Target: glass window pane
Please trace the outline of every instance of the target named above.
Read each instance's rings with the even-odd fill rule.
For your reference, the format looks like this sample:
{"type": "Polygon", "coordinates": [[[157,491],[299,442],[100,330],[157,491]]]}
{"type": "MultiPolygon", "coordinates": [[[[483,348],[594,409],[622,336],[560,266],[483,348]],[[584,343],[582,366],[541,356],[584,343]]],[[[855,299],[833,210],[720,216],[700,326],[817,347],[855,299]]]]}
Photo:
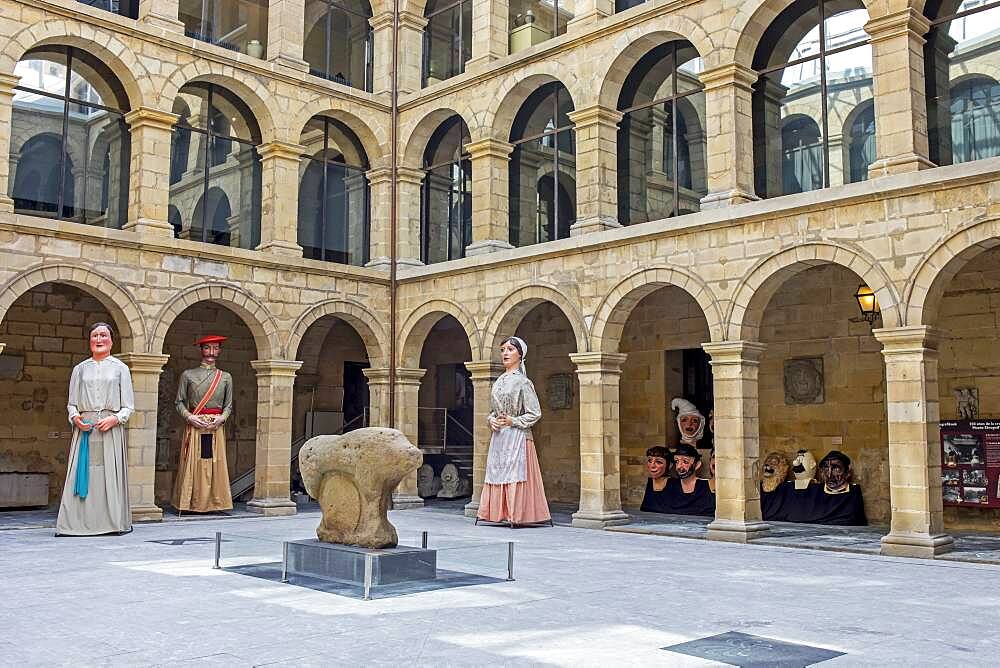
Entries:
{"type": "Polygon", "coordinates": [[[210,169],[207,189],[195,207],[194,219],[204,225],[201,239],[210,243],[245,248],[253,248],[259,244],[259,233],[260,217],[259,206],[261,189],[259,159],[253,146],[239,142],[230,141],[231,149],[226,155],[227,161],[210,169]]]}
{"type": "Polygon", "coordinates": [[[77,0],[82,4],[97,8],[131,18],[138,18],[138,0],[77,0]]]}
{"type": "Polygon", "coordinates": [[[15,96],[11,125],[10,170],[9,179],[10,195],[14,200],[15,210],[36,215],[61,216],[60,203],[60,192],[64,182],[68,189],[64,201],[72,202],[74,198],[72,172],[73,166],[63,152],[62,131],[64,105],[62,101],[36,96],[15,96]]]}
{"type": "Polygon", "coordinates": [[[700,211],[700,200],[708,193],[707,180],[707,140],[705,130],[705,95],[701,91],[678,99],[675,104],[677,130],[676,142],[678,195],[678,204],[675,216],[700,211]]]}
{"type": "Polygon", "coordinates": [[[323,223],[322,225],[323,162],[316,160],[304,159],[300,162],[299,173],[298,236],[297,241],[303,248],[304,257],[314,259],[323,259],[323,223]]]}
{"type": "Polygon", "coordinates": [[[328,2],[324,0],[306,0],[304,58],[309,64],[311,74],[346,85],[366,90],[371,90],[370,74],[371,64],[371,27],[368,20],[371,16],[371,9],[367,2],[352,0],[341,2],[328,2]]]}
{"type": "Polygon", "coordinates": [[[262,59],[266,53],[268,0],[179,0],[179,18],[185,26],[185,34],[189,37],[262,59]]]}
{"type": "Polygon", "coordinates": [[[460,205],[459,195],[452,178],[452,171],[450,165],[445,165],[427,173],[424,186],[425,204],[425,230],[426,264],[450,260],[449,253],[453,242],[452,237],[455,231],[452,216],[455,207],[460,205]]]}
{"type": "MultiPolygon", "coordinates": [[[[19,87],[63,97],[66,90],[67,64],[67,54],[60,52],[34,53],[28,55],[16,64],[14,74],[20,77],[19,87]]],[[[31,95],[23,91],[15,91],[15,103],[19,98],[23,99],[31,95]]]]}
{"type": "Polygon", "coordinates": [[[195,85],[187,85],[180,90],[172,105],[172,113],[179,115],[178,125],[182,125],[207,130],[209,113],[208,104],[208,88],[195,85]]]}
{"type": "Polygon", "coordinates": [[[510,53],[517,53],[558,35],[565,33],[568,21],[574,17],[570,9],[571,3],[564,1],[557,4],[555,0],[512,0],[509,4],[509,15],[510,35],[509,39],[510,53]]]}
{"type": "Polygon", "coordinates": [[[874,114],[867,111],[873,103],[872,62],[871,45],[864,45],[826,57],[827,101],[827,123],[829,135],[829,182],[831,186],[867,179],[867,167],[875,158],[874,114]],[[859,115],[867,114],[872,122],[866,124],[859,115]]]}
{"type": "Polygon", "coordinates": [[[128,176],[128,131],[121,116],[107,111],[72,104],[68,117],[66,149],[69,162],[73,167],[71,174],[67,172],[68,181],[64,188],[64,216],[76,222],[102,225],[108,227],[120,227],[127,208],[128,176]]]}
{"type": "Polygon", "coordinates": [[[857,0],[855,9],[842,9],[844,3],[826,3],[825,8],[825,15],[824,28],[826,49],[830,50],[867,41],[868,35],[863,28],[868,19],[868,14],[861,2],[857,0]]]}
{"type": "Polygon", "coordinates": [[[425,76],[427,85],[432,85],[461,73],[464,69],[461,46],[462,15],[461,6],[456,6],[434,15],[429,21],[425,29],[426,41],[425,76]]]}
{"type": "Polygon", "coordinates": [[[677,93],[680,94],[696,90],[701,90],[703,86],[698,76],[703,70],[703,63],[696,49],[688,43],[682,43],[677,50],[678,73],[677,78],[677,93]]]}

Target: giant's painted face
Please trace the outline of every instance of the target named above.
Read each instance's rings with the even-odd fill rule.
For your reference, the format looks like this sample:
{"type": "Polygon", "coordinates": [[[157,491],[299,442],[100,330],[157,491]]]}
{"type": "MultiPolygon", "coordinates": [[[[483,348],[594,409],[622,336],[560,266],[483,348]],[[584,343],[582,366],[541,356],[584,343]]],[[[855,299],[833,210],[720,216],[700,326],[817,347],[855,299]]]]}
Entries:
{"type": "Polygon", "coordinates": [[[667,460],[665,458],[656,456],[647,456],[646,463],[647,472],[650,478],[655,479],[661,479],[667,474],[668,466],[667,460]]]}
{"type": "Polygon", "coordinates": [[[91,353],[97,360],[107,356],[111,350],[113,342],[111,332],[107,327],[99,326],[90,333],[89,342],[91,353]]]}
{"type": "Polygon", "coordinates": [[[200,346],[202,358],[202,362],[207,365],[214,365],[216,362],[221,352],[221,343],[205,343],[200,346]]]}
{"type": "Polygon", "coordinates": [[[845,462],[836,458],[825,459],[819,469],[819,477],[829,491],[834,492],[842,491],[848,487],[850,480],[849,469],[845,462]]]}
{"type": "Polygon", "coordinates": [[[804,450],[799,450],[795,458],[792,463],[791,469],[796,480],[811,480],[814,476],[816,468],[816,462],[811,452],[804,450]]]}
{"type": "Polygon", "coordinates": [[[699,415],[693,414],[686,414],[688,415],[683,415],[678,418],[678,426],[683,435],[689,438],[694,438],[697,434],[702,424],[702,419],[699,415]]]}
{"type": "Polygon", "coordinates": [[[765,492],[772,492],[780,486],[787,476],[789,468],[788,460],[783,454],[776,452],[772,452],[766,456],[762,468],[762,487],[765,492]]]}
{"type": "Polygon", "coordinates": [[[674,460],[675,470],[679,479],[685,479],[695,474],[700,467],[700,460],[687,455],[675,455],[674,460]]]}

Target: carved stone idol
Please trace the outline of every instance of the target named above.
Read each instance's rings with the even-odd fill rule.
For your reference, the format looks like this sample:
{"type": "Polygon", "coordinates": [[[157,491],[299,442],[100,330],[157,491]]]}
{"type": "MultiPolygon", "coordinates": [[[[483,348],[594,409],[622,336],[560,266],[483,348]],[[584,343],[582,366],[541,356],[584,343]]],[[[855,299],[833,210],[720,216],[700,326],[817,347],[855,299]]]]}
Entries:
{"type": "Polygon", "coordinates": [[[409,442],[400,431],[386,428],[363,428],[341,435],[325,435],[312,438],[301,448],[299,460],[302,476],[307,492],[320,503],[323,515],[316,534],[321,541],[378,549],[397,546],[398,542],[397,532],[387,517],[393,491],[401,480],[420,466],[423,458],[421,451],[409,442]]]}
{"type": "Polygon", "coordinates": [[[432,466],[428,464],[424,464],[418,469],[417,476],[417,486],[418,494],[421,498],[436,497],[441,488],[441,480],[434,474],[434,470],[432,466]]]}
{"type": "Polygon", "coordinates": [[[466,478],[462,477],[455,464],[448,464],[443,467],[441,475],[441,490],[437,493],[438,498],[452,499],[469,496],[471,492],[471,482],[466,478]]]}

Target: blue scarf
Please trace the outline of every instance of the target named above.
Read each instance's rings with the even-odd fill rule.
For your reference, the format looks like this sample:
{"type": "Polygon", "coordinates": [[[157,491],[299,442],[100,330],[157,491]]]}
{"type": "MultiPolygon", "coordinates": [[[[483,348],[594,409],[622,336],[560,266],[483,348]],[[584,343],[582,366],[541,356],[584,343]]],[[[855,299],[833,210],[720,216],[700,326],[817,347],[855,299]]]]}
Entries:
{"type": "MultiPolygon", "coordinates": [[[[74,493],[82,499],[87,497],[89,490],[89,446],[90,430],[82,431],[79,447],[74,493]]],[[[89,422],[83,421],[84,424],[92,424],[89,422]]]]}

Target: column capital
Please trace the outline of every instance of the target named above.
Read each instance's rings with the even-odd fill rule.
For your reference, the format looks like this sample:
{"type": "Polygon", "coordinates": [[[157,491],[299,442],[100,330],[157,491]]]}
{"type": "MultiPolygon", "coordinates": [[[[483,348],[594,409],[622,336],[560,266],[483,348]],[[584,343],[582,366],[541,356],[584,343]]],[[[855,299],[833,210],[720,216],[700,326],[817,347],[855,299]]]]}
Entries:
{"type": "Polygon", "coordinates": [[[483,139],[477,140],[466,144],[465,148],[468,152],[472,160],[484,158],[494,158],[506,160],[508,159],[514,148],[513,144],[496,138],[488,137],[483,139]]]}
{"type": "MultiPolygon", "coordinates": [[[[488,360],[475,361],[465,362],[464,365],[470,373],[473,382],[479,381],[494,380],[505,371],[502,364],[488,360]]],[[[1,353],[3,348],[0,348],[1,353]]]]}
{"type": "Polygon", "coordinates": [[[0,73],[0,95],[13,96],[13,89],[19,84],[21,77],[17,75],[5,73],[0,73]]]}
{"type": "Polygon", "coordinates": [[[261,161],[278,158],[283,158],[288,160],[299,161],[306,150],[306,146],[299,144],[275,140],[268,143],[260,145],[257,148],[261,161]]]}
{"type": "Polygon", "coordinates": [[[869,34],[871,42],[881,41],[897,37],[911,35],[919,39],[920,45],[926,41],[923,37],[930,29],[930,21],[920,12],[910,7],[905,9],[871,19],[864,26],[864,30],[869,34]]]}
{"type": "Polygon", "coordinates": [[[131,130],[147,127],[166,130],[172,130],[179,117],[177,114],[172,113],[148,107],[139,107],[125,114],[124,119],[131,130]]]}
{"type": "Polygon", "coordinates": [[[414,185],[421,185],[427,173],[425,170],[418,168],[397,166],[397,180],[401,183],[406,183],[414,185]]]}
{"type": "Polygon", "coordinates": [[[596,373],[614,375],[620,375],[622,365],[627,358],[627,354],[621,353],[591,352],[573,353],[568,355],[576,368],[576,374],[587,374],[596,373]]]}
{"type": "Polygon", "coordinates": [[[365,172],[365,175],[368,179],[370,185],[374,186],[390,182],[392,174],[391,169],[387,167],[375,167],[365,172]]]}
{"type": "Polygon", "coordinates": [[[767,348],[766,344],[758,342],[742,341],[725,341],[702,343],[702,349],[711,356],[710,365],[715,366],[733,364],[758,364],[767,348]]]}
{"type": "Polygon", "coordinates": [[[594,105],[572,111],[567,115],[570,121],[574,123],[578,128],[593,125],[600,125],[613,126],[616,128],[625,115],[620,111],[599,105],[594,105]]]}
{"type": "Polygon", "coordinates": [[[759,77],[756,71],[736,63],[730,63],[711,69],[702,71],[698,76],[703,85],[706,92],[710,90],[727,86],[737,86],[749,90],[759,77]]]}
{"type": "Polygon", "coordinates": [[[298,369],[303,365],[302,361],[293,360],[271,359],[266,360],[254,360],[249,363],[255,370],[258,378],[273,377],[279,377],[294,378],[298,369]]]}
{"type": "Polygon", "coordinates": [[[162,371],[163,367],[168,361],[170,356],[165,354],[139,353],[123,353],[116,356],[129,367],[131,372],[149,373],[158,374],[162,371]]]}
{"type": "MultiPolygon", "coordinates": [[[[405,11],[399,11],[399,25],[400,29],[408,29],[416,31],[422,31],[428,22],[428,18],[405,11]]],[[[374,16],[368,21],[373,30],[391,29],[393,25],[393,14],[390,10],[374,16]]]]}
{"type": "Polygon", "coordinates": [[[389,380],[389,367],[370,367],[361,370],[363,374],[367,378],[370,383],[381,384],[387,384],[389,380]]]}
{"type": "Polygon", "coordinates": [[[872,334],[883,346],[883,355],[900,354],[937,350],[939,341],[946,336],[941,330],[928,326],[919,325],[893,328],[881,328],[872,330],[872,334]]]}
{"type": "Polygon", "coordinates": [[[396,368],[396,383],[399,385],[419,385],[421,380],[427,371],[421,368],[396,368]]]}

